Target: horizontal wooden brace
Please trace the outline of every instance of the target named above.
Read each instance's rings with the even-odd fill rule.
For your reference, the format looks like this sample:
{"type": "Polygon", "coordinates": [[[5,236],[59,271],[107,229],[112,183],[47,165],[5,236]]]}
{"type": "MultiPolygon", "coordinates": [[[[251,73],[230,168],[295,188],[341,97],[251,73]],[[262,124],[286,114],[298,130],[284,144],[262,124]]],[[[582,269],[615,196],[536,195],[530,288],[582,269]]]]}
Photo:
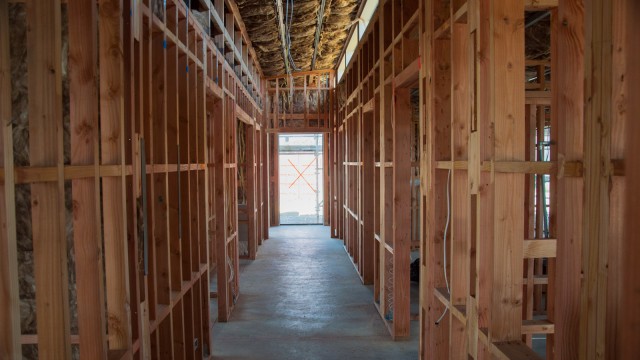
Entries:
{"type": "MultiPolygon", "coordinates": [[[[307,92],[313,92],[319,90],[324,90],[324,91],[333,89],[330,87],[318,87],[310,86],[306,88],[307,92]]],[[[278,88],[279,90],[283,91],[287,91],[291,89],[296,90],[304,91],[305,87],[298,86],[294,86],[292,87],[288,87],[278,88]]],[[[267,91],[271,93],[275,93],[276,92],[276,88],[274,87],[268,87],[267,91]]]]}
{"type": "Polygon", "coordinates": [[[373,112],[375,105],[375,98],[373,98],[363,105],[362,110],[363,113],[368,113],[373,112]]]}
{"type": "MultiPolygon", "coordinates": [[[[548,277],[545,275],[534,275],[533,282],[534,285],[547,285],[548,283],[548,277]]],[[[527,285],[528,283],[528,278],[525,277],[523,280],[523,285],[527,285]]]]}
{"type": "Polygon", "coordinates": [[[543,320],[523,320],[522,327],[522,334],[553,334],[555,330],[554,324],[544,318],[543,320]]]}
{"type": "MultiPolygon", "coordinates": [[[[559,172],[557,168],[557,162],[545,161],[546,162],[530,161],[483,161],[481,167],[481,171],[486,172],[509,173],[536,174],[542,174],[555,175],[567,177],[581,177],[583,173],[583,167],[582,162],[578,161],[563,162],[559,172]]],[[[435,169],[443,169],[468,170],[468,161],[436,161],[435,169]]]]}
{"type": "MultiPolygon", "coordinates": [[[[17,167],[14,169],[15,175],[15,184],[22,184],[57,181],[57,167],[17,167]]],[[[96,176],[94,165],[68,165],[64,167],[64,179],[69,180],[85,178],[90,178],[96,176]]],[[[146,170],[147,174],[169,173],[178,171],[177,164],[156,164],[154,165],[147,165],[146,170]]],[[[123,175],[120,165],[99,165],[97,177],[110,177],[123,175]]],[[[206,164],[180,164],[180,171],[184,171],[205,170],[206,164]]],[[[132,175],[133,171],[132,165],[126,165],[124,168],[124,176],[132,175]]],[[[0,168],[0,182],[4,182],[4,170],[0,168]]]]}
{"type": "Polygon", "coordinates": [[[293,127],[281,127],[277,128],[268,129],[266,133],[313,133],[311,134],[320,133],[330,133],[331,129],[324,127],[303,127],[299,128],[293,127]]]}
{"type": "Polygon", "coordinates": [[[535,239],[533,240],[525,240],[523,246],[523,257],[528,259],[537,258],[556,258],[556,251],[557,239],[535,239]]]}
{"type": "Polygon", "coordinates": [[[525,105],[545,105],[550,106],[552,97],[550,91],[525,91],[525,105]]]}
{"type": "Polygon", "coordinates": [[[271,117],[277,119],[282,119],[286,120],[291,119],[303,119],[307,118],[314,119],[327,119],[329,118],[328,114],[324,113],[316,114],[318,113],[309,113],[308,115],[303,113],[296,113],[292,114],[279,114],[276,116],[271,117]]]}
{"type": "MultiPolygon", "coordinates": [[[[294,77],[312,75],[326,75],[330,74],[334,72],[334,70],[328,70],[324,69],[326,70],[316,70],[304,71],[292,72],[290,76],[294,77]]],[[[265,76],[264,79],[267,80],[271,80],[283,78],[287,78],[289,77],[288,73],[287,75],[281,75],[265,76]]]]}
{"type": "Polygon", "coordinates": [[[236,117],[243,122],[251,126],[255,125],[255,118],[252,117],[248,114],[237,104],[236,105],[236,117]]]}
{"type": "Polygon", "coordinates": [[[523,342],[514,341],[512,342],[502,342],[494,343],[490,346],[491,352],[494,356],[495,359],[506,360],[541,360],[541,357],[538,355],[529,347],[523,342]]]}
{"type": "MultiPolygon", "coordinates": [[[[38,344],[38,335],[36,334],[22,334],[20,338],[21,344],[23,345],[27,345],[38,344]]],[[[75,334],[71,334],[73,335],[70,335],[70,343],[73,344],[78,344],[80,343],[80,339],[79,335],[75,334]]]]}
{"type": "Polygon", "coordinates": [[[534,11],[547,10],[555,8],[558,6],[558,0],[525,0],[525,11],[534,11]]]}
{"type": "Polygon", "coordinates": [[[417,83],[420,69],[420,58],[418,57],[395,77],[394,82],[395,87],[401,87],[399,88],[408,87],[412,87],[417,83]]]}

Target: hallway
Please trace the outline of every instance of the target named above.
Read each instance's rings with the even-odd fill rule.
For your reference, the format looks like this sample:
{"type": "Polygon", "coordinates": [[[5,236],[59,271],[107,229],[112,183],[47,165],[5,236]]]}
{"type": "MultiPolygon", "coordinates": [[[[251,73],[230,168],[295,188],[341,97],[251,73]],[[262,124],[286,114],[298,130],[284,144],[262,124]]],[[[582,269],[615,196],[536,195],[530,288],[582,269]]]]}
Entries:
{"type": "Polygon", "coordinates": [[[362,285],[342,245],[342,241],[330,238],[328,226],[281,226],[270,229],[270,237],[261,248],[258,259],[252,262],[242,261],[240,270],[241,290],[239,300],[229,323],[215,323],[213,331],[213,354],[216,359],[414,359],[418,357],[418,322],[412,321],[411,340],[393,342],[373,303],[371,287],[362,285]]]}

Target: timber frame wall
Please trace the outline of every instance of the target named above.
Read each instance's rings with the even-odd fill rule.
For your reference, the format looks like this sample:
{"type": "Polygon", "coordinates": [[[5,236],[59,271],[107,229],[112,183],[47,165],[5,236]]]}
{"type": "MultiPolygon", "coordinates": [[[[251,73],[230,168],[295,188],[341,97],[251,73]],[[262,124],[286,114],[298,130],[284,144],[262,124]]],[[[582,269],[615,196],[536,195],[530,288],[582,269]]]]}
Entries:
{"type": "Polygon", "coordinates": [[[420,64],[419,53],[419,41],[421,14],[421,2],[417,0],[389,0],[378,5],[379,9],[371,20],[336,90],[338,101],[334,136],[337,149],[335,153],[336,189],[332,196],[337,199],[336,212],[332,220],[332,233],[344,240],[344,244],[363,283],[374,285],[374,303],[394,339],[409,337],[410,326],[410,261],[412,218],[412,176],[417,170],[418,163],[412,160],[412,130],[411,89],[417,89],[420,64]]]}
{"type": "Polygon", "coordinates": [[[26,6],[28,34],[30,166],[14,167],[9,46],[9,0],[0,0],[0,118],[2,122],[3,155],[0,254],[0,358],[22,359],[22,347],[36,345],[41,358],[70,359],[73,347],[79,346],[79,357],[89,359],[198,359],[212,356],[210,297],[218,297],[218,321],[227,321],[238,296],[237,121],[248,124],[247,172],[250,221],[250,251],[254,258],[258,244],[268,237],[266,185],[266,131],[262,123],[263,77],[234,1],[200,2],[199,11],[211,10],[211,33],[194,20],[191,10],[182,1],[120,0],[81,1],[39,0],[15,5],[26,6]],[[15,187],[30,186],[37,301],[37,334],[21,334],[16,235],[15,187]],[[61,6],[66,6],[69,22],[70,126],[71,163],[64,163],[61,76],[61,6]],[[65,222],[65,182],[71,182],[73,206],[73,234],[79,334],[70,333],[65,222]],[[210,277],[217,276],[217,290],[210,290],[210,277]]]}
{"type": "Polygon", "coordinates": [[[637,184],[624,177],[626,172],[637,171],[638,161],[625,163],[624,156],[637,156],[637,144],[638,128],[625,139],[625,132],[638,122],[627,123],[631,106],[637,107],[637,63],[638,43],[632,41],[630,21],[640,15],[636,1],[576,0],[436,0],[420,1],[382,0],[336,89],[337,107],[333,146],[335,159],[333,196],[338,210],[331,219],[333,234],[342,239],[364,283],[374,283],[374,299],[394,338],[408,334],[408,311],[396,308],[391,319],[383,303],[390,289],[395,306],[408,306],[408,255],[405,231],[408,227],[407,192],[409,156],[403,153],[405,86],[413,87],[419,71],[420,108],[420,212],[421,220],[420,359],[536,359],[531,347],[533,334],[546,337],[547,359],[632,358],[637,355],[637,310],[637,296],[631,295],[639,282],[630,273],[637,274],[637,245],[633,256],[629,253],[637,239],[637,184]],[[551,58],[540,61],[525,61],[525,12],[549,10],[551,18],[551,58]],[[549,232],[544,231],[542,177],[549,176],[549,232]],[[538,72],[538,81],[525,83],[525,69],[538,72]],[[549,146],[550,159],[543,159],[539,150],[549,146]],[[546,129],[551,141],[542,141],[546,129]],[[411,55],[411,44],[420,54],[411,55]],[[393,272],[386,272],[392,261],[393,272]]]}

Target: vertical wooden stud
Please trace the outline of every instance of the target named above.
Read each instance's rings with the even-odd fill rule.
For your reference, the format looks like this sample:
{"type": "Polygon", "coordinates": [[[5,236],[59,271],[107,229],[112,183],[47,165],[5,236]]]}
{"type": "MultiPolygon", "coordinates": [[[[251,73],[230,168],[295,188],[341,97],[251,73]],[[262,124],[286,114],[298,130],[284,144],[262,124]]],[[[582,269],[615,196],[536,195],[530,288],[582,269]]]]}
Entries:
{"type": "Polygon", "coordinates": [[[8,0],[0,0],[0,122],[2,135],[1,139],[2,143],[0,160],[4,170],[4,182],[0,187],[0,223],[1,227],[0,240],[0,325],[0,358],[12,359],[17,360],[22,358],[20,339],[21,332],[20,317],[20,309],[18,277],[18,263],[16,229],[14,170],[13,161],[13,135],[11,123],[12,110],[11,105],[11,74],[8,0]]]}
{"type": "Polygon", "coordinates": [[[102,236],[100,229],[101,217],[100,207],[99,154],[98,142],[99,130],[98,116],[97,51],[97,7],[95,2],[72,1],[68,5],[69,29],[69,51],[71,160],[71,165],[94,165],[94,178],[73,180],[72,185],[75,253],[79,328],[80,342],[80,354],[82,358],[105,359],[107,355],[107,344],[104,299],[102,236]]]}
{"type": "Polygon", "coordinates": [[[36,301],[38,325],[38,347],[40,356],[44,358],[69,358],[71,354],[68,296],[67,249],[65,222],[63,164],[62,76],[61,61],[61,9],[59,0],[31,2],[27,2],[27,24],[31,30],[27,35],[29,84],[29,145],[31,166],[51,166],[57,168],[57,181],[49,183],[34,183],[31,187],[32,230],[37,294],[36,301]]]}
{"type": "MultiPolygon", "coordinates": [[[[555,299],[549,320],[555,324],[554,356],[559,359],[577,359],[579,334],[581,266],[582,250],[583,182],[582,178],[565,177],[559,174],[557,186],[557,260],[555,264],[555,286],[554,293],[555,299]]],[[[557,117],[558,162],[575,161],[582,161],[583,149],[584,90],[583,86],[584,72],[584,9],[583,0],[560,0],[558,5],[557,24],[557,50],[554,70],[555,78],[552,88],[553,97],[558,97],[558,102],[551,106],[557,117]]]]}
{"type": "Polygon", "coordinates": [[[108,332],[109,348],[114,350],[131,349],[131,333],[129,299],[129,272],[127,264],[126,227],[125,191],[124,126],[124,100],[123,45],[121,41],[123,34],[121,14],[122,10],[119,0],[101,0],[99,4],[99,39],[101,142],[102,165],[115,165],[119,167],[121,175],[102,179],[103,205],[103,235],[105,247],[105,273],[109,274],[106,280],[108,332]]]}

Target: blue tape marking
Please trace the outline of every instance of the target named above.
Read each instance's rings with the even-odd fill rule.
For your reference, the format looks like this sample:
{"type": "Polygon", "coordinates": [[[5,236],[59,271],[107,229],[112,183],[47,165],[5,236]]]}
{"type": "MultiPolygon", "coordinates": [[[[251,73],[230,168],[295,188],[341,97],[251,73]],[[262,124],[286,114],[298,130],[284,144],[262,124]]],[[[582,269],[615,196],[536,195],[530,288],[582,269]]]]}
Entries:
{"type": "Polygon", "coordinates": [[[163,41],[163,48],[166,49],[167,47],[167,43],[166,39],[164,40],[163,41]]]}
{"type": "Polygon", "coordinates": [[[186,67],[186,71],[188,74],[189,70],[189,68],[187,65],[186,67]]]}

